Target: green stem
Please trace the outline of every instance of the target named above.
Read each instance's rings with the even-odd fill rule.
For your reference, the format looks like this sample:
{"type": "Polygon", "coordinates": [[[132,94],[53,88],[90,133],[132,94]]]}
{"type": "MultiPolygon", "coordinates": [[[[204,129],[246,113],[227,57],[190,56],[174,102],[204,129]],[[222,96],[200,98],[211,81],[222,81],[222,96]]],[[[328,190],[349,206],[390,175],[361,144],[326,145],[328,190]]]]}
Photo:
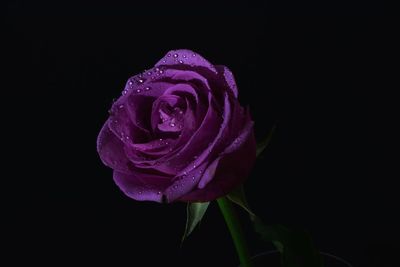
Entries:
{"type": "Polygon", "coordinates": [[[221,198],[217,199],[218,204],[223,215],[229,230],[235,246],[238,255],[241,263],[241,267],[253,267],[251,260],[249,252],[242,228],[239,221],[232,204],[225,196],[221,198]]]}

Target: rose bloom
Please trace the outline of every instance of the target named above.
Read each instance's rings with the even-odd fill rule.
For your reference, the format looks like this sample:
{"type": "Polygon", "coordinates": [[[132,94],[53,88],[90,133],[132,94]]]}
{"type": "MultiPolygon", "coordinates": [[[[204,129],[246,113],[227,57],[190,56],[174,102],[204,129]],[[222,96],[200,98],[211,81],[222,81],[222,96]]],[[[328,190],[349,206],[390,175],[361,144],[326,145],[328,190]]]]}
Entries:
{"type": "Polygon", "coordinates": [[[210,201],[225,195],[243,182],[249,174],[256,158],[256,148],[252,121],[248,110],[243,108],[238,101],[238,90],[232,72],[225,66],[212,64],[198,54],[188,50],[176,50],[169,52],[151,69],[132,77],[128,80],[120,98],[113,103],[109,117],[100,131],[97,142],[97,150],[103,163],[113,169],[113,177],[115,182],[128,197],[142,201],[171,202],[175,201],[196,202],[210,201]]]}

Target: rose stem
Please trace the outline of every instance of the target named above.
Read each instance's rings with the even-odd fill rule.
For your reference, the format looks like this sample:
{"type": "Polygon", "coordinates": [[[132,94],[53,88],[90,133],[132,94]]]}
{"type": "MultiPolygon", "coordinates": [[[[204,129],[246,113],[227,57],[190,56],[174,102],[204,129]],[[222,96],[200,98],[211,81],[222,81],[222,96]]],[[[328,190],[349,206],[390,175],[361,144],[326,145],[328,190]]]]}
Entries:
{"type": "Polygon", "coordinates": [[[238,255],[242,267],[252,267],[251,259],[245,238],[244,239],[244,234],[236,213],[232,204],[225,196],[221,198],[217,199],[218,204],[222,213],[229,230],[238,255]]]}

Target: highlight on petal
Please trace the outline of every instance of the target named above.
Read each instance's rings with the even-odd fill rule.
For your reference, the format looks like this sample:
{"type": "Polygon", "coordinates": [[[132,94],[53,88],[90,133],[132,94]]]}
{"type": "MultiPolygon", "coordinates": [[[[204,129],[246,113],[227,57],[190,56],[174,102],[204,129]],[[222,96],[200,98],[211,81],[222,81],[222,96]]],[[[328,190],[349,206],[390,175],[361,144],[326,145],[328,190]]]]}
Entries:
{"type": "Polygon", "coordinates": [[[217,65],[215,66],[219,74],[223,76],[228,88],[229,88],[237,99],[238,96],[238,90],[236,82],[232,72],[231,73],[230,69],[225,66],[219,65],[217,65]]]}
{"type": "Polygon", "coordinates": [[[190,50],[184,49],[181,49],[177,50],[172,50],[167,53],[161,60],[157,62],[155,66],[170,65],[186,66],[197,67],[203,67],[215,73],[217,73],[217,72],[213,64],[212,64],[200,55],[190,50]]]}

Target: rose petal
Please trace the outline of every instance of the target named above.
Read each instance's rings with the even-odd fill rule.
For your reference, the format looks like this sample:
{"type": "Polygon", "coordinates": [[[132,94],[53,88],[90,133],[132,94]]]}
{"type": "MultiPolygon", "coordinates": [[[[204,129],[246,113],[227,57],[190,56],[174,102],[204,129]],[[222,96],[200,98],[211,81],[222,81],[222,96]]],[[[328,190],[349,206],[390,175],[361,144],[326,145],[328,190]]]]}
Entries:
{"type": "MultiPolygon", "coordinates": [[[[215,135],[217,134],[221,124],[222,120],[215,108],[214,104],[211,104],[206,114],[202,123],[199,127],[190,137],[183,145],[180,149],[178,153],[174,154],[160,160],[162,162],[168,162],[172,166],[178,169],[182,170],[184,167],[193,162],[197,162],[197,165],[200,165],[203,158],[199,156],[203,153],[207,153],[211,142],[215,139],[215,135]]],[[[212,97],[210,93],[209,98],[209,102],[212,103],[212,97]]],[[[177,142],[180,144],[180,141],[177,142]]]]}
{"type": "MultiPolygon", "coordinates": [[[[233,153],[236,150],[240,149],[242,144],[249,138],[251,138],[251,135],[253,131],[253,122],[249,121],[239,136],[225,149],[223,153],[221,153],[219,157],[223,157],[224,155],[233,153]]],[[[198,186],[200,190],[201,189],[203,188],[214,178],[210,175],[204,175],[201,179],[198,186]]],[[[242,158],[247,161],[249,159],[246,157],[242,158]]]]}
{"type": "Polygon", "coordinates": [[[253,130],[253,123],[251,122],[246,127],[246,128],[242,134],[243,138],[243,142],[233,143],[230,145],[220,157],[218,162],[218,166],[216,168],[212,163],[209,167],[213,168],[209,171],[212,173],[214,169],[216,170],[212,180],[203,175],[202,179],[210,180],[204,188],[194,190],[187,194],[179,198],[179,201],[192,202],[204,202],[214,200],[227,194],[242,183],[249,175],[254,164],[256,155],[255,153],[256,149],[256,145],[253,130]]]}
{"type": "Polygon", "coordinates": [[[218,74],[223,76],[227,86],[226,87],[230,89],[236,98],[238,97],[238,91],[235,79],[232,72],[225,66],[221,65],[217,65],[215,66],[218,72],[218,74]]]}
{"type": "Polygon", "coordinates": [[[114,171],[113,177],[115,182],[119,187],[127,196],[136,200],[143,201],[151,201],[162,202],[163,192],[168,184],[168,180],[163,181],[159,179],[157,180],[151,180],[151,185],[145,183],[143,182],[143,178],[138,178],[140,177],[136,175],[121,173],[123,172],[114,171]]]}
{"type": "Polygon", "coordinates": [[[136,142],[140,143],[145,142],[149,139],[150,133],[148,129],[146,129],[144,125],[140,125],[140,120],[136,118],[135,112],[130,109],[136,105],[131,103],[128,96],[124,96],[117,100],[113,105],[111,109],[110,121],[109,125],[110,129],[123,143],[128,144],[134,143],[136,142]],[[133,120],[137,123],[133,123],[132,118],[133,115],[133,120]]]}
{"type": "Polygon", "coordinates": [[[209,62],[204,58],[198,54],[190,50],[184,49],[180,49],[178,50],[172,50],[167,53],[161,60],[157,62],[155,66],[164,66],[175,65],[182,66],[180,65],[195,67],[202,67],[207,69],[215,73],[217,73],[216,68],[215,70],[214,65],[209,62]]]}
{"type": "Polygon", "coordinates": [[[141,95],[130,95],[127,99],[126,105],[121,105],[117,108],[122,109],[126,107],[126,110],[131,122],[139,129],[147,134],[150,134],[151,127],[150,123],[149,114],[151,114],[152,105],[155,100],[155,98],[151,96],[141,95]]]}
{"type": "Polygon", "coordinates": [[[172,202],[178,199],[189,192],[195,188],[201,177],[207,165],[203,164],[199,166],[191,165],[186,168],[181,175],[175,177],[173,184],[168,187],[164,192],[165,195],[168,202],[172,202]]]}
{"type": "Polygon", "coordinates": [[[130,173],[130,171],[128,167],[129,161],[125,153],[123,148],[124,144],[116,137],[109,127],[109,119],[103,126],[98,136],[97,143],[97,150],[102,161],[106,165],[113,169],[121,172],[130,173]]]}

